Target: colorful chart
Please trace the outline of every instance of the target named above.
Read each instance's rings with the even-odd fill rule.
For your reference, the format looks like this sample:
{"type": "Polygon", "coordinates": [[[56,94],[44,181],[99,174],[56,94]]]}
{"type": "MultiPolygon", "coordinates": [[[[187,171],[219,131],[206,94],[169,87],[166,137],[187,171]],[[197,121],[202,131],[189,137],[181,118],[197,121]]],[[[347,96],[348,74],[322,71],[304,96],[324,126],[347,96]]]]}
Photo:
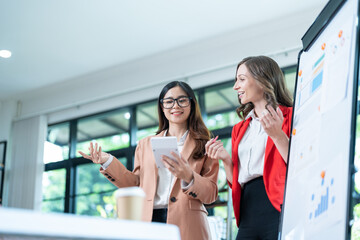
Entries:
{"type": "Polygon", "coordinates": [[[325,179],[325,172],[322,172],[321,177],[321,184],[318,190],[320,190],[313,193],[310,198],[311,206],[313,206],[312,210],[309,214],[309,220],[317,219],[323,215],[328,211],[330,206],[334,205],[336,199],[334,194],[333,196],[334,190],[334,176],[330,179],[325,179]]]}

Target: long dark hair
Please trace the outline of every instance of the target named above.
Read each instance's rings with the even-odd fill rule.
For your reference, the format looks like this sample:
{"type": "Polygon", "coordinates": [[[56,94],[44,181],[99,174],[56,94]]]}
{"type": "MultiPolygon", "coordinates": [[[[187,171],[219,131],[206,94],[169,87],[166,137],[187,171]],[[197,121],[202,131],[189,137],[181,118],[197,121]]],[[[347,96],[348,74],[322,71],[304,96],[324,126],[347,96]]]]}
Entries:
{"type": "Polygon", "coordinates": [[[160,100],[164,98],[165,94],[171,89],[178,86],[187,94],[187,96],[191,98],[191,107],[190,114],[187,120],[187,125],[189,130],[189,134],[196,142],[195,148],[192,153],[192,157],[195,159],[199,159],[203,157],[205,153],[205,145],[210,138],[210,133],[203,121],[198,103],[197,102],[194,92],[190,86],[186,83],[181,81],[174,81],[167,84],[162,90],[158,98],[157,105],[158,103],[158,109],[159,127],[157,133],[158,134],[164,130],[169,129],[169,120],[165,117],[160,100]]]}
{"type": "MultiPolygon", "coordinates": [[[[263,89],[264,91],[264,98],[267,102],[266,107],[271,106],[276,110],[277,105],[281,105],[291,107],[293,102],[290,94],[286,87],[283,73],[277,63],[272,59],[266,56],[254,56],[245,58],[237,65],[236,72],[242,64],[246,64],[245,65],[252,76],[263,89]]],[[[238,116],[243,120],[254,107],[253,103],[241,104],[240,98],[239,100],[240,106],[236,110],[238,116]]],[[[237,76],[235,76],[235,83],[237,80],[237,76]]]]}

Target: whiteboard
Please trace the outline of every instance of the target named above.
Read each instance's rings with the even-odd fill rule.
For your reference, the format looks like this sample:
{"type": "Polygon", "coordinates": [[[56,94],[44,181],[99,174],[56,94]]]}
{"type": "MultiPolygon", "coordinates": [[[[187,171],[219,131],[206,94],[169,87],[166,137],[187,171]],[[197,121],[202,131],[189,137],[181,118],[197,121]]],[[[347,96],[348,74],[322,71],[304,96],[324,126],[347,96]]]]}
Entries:
{"type": "Polygon", "coordinates": [[[353,129],[356,99],[354,89],[357,84],[357,75],[354,75],[355,69],[356,46],[358,6],[358,0],[347,0],[328,20],[325,26],[310,47],[299,54],[299,58],[295,93],[293,118],[283,207],[279,237],[284,240],[304,239],[308,240],[329,239],[347,239],[349,202],[350,194],[349,187],[351,176],[349,165],[354,143],[353,137],[355,133],[353,129]]]}

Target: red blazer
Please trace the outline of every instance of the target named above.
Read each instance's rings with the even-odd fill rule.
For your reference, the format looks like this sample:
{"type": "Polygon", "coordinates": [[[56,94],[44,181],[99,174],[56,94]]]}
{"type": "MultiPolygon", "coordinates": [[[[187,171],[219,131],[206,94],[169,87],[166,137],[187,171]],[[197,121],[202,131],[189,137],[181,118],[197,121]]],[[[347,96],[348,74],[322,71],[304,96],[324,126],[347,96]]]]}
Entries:
{"type": "MultiPolygon", "coordinates": [[[[284,188],[285,184],[286,165],[280,154],[276,148],[274,143],[270,137],[268,138],[265,150],[265,154],[263,176],[265,189],[270,201],[275,208],[280,212],[281,210],[281,205],[283,201],[284,188]]],[[[230,187],[232,190],[232,195],[234,211],[237,224],[239,227],[240,217],[240,210],[241,188],[240,184],[238,182],[239,169],[238,146],[252,118],[248,118],[248,119],[240,122],[233,127],[232,134],[232,151],[233,173],[233,177],[232,184],[228,182],[230,187]]],[[[284,118],[282,129],[289,138],[291,129],[292,107],[279,106],[283,114],[284,118]]]]}

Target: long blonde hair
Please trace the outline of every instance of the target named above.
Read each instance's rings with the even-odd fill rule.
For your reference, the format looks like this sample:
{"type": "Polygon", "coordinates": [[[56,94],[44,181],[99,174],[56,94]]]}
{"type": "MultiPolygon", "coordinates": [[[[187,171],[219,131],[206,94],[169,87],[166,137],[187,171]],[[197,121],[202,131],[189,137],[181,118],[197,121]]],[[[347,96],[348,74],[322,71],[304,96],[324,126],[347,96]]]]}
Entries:
{"type": "MultiPolygon", "coordinates": [[[[283,73],[277,63],[272,59],[266,56],[251,56],[243,59],[237,66],[236,72],[242,64],[246,64],[245,65],[252,76],[263,89],[264,93],[264,98],[267,102],[266,108],[269,105],[276,109],[279,104],[284,106],[291,107],[293,103],[291,96],[289,92],[286,87],[283,73]]],[[[239,98],[240,106],[236,110],[238,116],[243,120],[254,107],[254,105],[250,102],[242,105],[239,98]]],[[[235,76],[235,83],[237,79],[237,76],[235,76]]]]}

